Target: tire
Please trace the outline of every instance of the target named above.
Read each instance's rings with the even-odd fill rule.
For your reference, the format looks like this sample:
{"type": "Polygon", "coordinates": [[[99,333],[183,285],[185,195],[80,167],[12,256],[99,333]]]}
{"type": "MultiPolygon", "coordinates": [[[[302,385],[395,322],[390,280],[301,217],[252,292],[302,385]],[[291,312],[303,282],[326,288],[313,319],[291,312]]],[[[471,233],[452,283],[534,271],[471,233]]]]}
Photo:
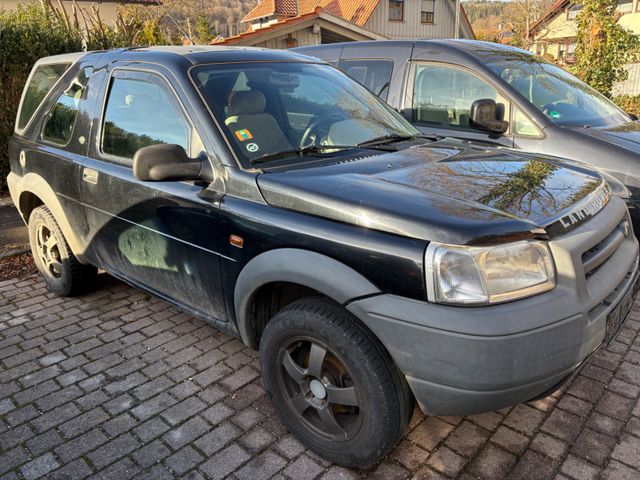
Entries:
{"type": "Polygon", "coordinates": [[[283,424],[306,446],[325,459],[346,467],[364,467],[372,464],[384,457],[404,435],[413,411],[413,397],[405,381],[385,349],[371,332],[346,310],[328,299],[321,297],[309,297],[292,303],[276,314],[266,327],[260,343],[260,361],[264,385],[283,424]]]}
{"type": "Polygon", "coordinates": [[[46,206],[39,206],[32,211],[29,217],[28,225],[30,245],[35,264],[43,277],[48,288],[52,292],[61,296],[75,296],[92,290],[95,286],[97,275],[97,269],[93,266],[81,264],[73,254],[62,232],[50,211],[46,206]]]}

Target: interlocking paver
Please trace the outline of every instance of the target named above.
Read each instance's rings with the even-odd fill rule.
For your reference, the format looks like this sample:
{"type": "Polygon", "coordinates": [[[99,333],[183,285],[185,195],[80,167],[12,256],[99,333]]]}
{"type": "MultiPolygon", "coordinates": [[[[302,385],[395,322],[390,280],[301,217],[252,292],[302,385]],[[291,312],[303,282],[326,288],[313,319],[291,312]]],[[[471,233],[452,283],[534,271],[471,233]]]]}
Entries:
{"type": "Polygon", "coordinates": [[[0,283],[0,304],[7,303],[11,308],[0,307],[0,473],[2,479],[49,478],[53,479],[110,478],[187,478],[191,480],[223,478],[333,478],[500,479],[536,478],[626,480],[640,477],[640,307],[617,339],[608,349],[601,348],[568,386],[546,399],[469,417],[427,417],[418,411],[413,415],[408,434],[383,462],[361,471],[331,465],[310,452],[281,425],[261,385],[256,352],[244,347],[242,343],[167,305],[106,276],[101,276],[99,291],[76,299],[59,299],[46,292],[37,277],[0,283]]]}

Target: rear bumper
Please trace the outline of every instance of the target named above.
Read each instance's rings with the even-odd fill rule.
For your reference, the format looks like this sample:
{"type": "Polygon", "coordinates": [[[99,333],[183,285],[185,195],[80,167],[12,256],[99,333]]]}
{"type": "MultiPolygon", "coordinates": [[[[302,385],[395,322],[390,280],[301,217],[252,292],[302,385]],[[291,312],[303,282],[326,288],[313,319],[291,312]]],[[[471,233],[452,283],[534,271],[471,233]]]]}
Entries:
{"type": "MultiPolygon", "coordinates": [[[[11,172],[7,176],[6,180],[9,192],[14,205],[19,209],[19,195],[20,193],[18,188],[19,178],[15,173],[11,172]]],[[[20,213],[24,221],[24,218],[21,211],[20,213]]]]}
{"type": "Polygon", "coordinates": [[[558,270],[558,286],[550,292],[506,304],[475,308],[438,305],[390,295],[381,295],[351,302],[347,307],[373,331],[386,347],[405,376],[422,410],[432,415],[463,415],[493,410],[529,400],[551,390],[579,368],[586,358],[602,344],[605,338],[608,317],[623,300],[628,300],[638,282],[638,241],[630,234],[605,264],[587,278],[576,268],[569,268],[569,259],[577,250],[579,259],[593,241],[595,232],[609,233],[626,213],[622,202],[613,202],[606,215],[600,214],[566,238],[550,242],[558,270]]]}

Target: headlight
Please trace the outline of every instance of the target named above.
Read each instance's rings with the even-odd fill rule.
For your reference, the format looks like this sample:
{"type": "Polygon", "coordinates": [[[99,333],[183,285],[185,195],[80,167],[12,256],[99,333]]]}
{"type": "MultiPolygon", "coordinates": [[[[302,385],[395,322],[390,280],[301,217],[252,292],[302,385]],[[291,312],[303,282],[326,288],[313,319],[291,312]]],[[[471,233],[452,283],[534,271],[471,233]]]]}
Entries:
{"type": "Polygon", "coordinates": [[[551,253],[546,243],[538,241],[522,241],[514,243],[487,247],[459,246],[430,243],[425,254],[426,283],[429,301],[440,303],[472,305],[490,304],[504,302],[533,295],[553,289],[556,281],[554,264],[551,253]]]}

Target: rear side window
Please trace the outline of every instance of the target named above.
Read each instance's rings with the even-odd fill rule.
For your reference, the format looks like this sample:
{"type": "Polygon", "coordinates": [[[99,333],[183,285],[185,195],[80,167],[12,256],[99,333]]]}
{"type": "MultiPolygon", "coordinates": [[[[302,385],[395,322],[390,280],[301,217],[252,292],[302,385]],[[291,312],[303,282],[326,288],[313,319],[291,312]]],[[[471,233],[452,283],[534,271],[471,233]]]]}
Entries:
{"type": "Polygon", "coordinates": [[[41,65],[36,68],[31,77],[25,93],[24,99],[19,112],[17,125],[19,130],[24,129],[27,125],[37,109],[51,89],[69,67],[71,63],[62,63],[58,64],[53,64],[41,65]]]}
{"type": "Polygon", "coordinates": [[[104,114],[102,133],[102,152],[119,157],[131,159],[138,150],[144,147],[156,144],[176,144],[182,146],[189,153],[193,153],[190,148],[192,144],[199,144],[199,138],[195,143],[191,137],[196,134],[191,128],[175,96],[163,80],[156,75],[139,72],[127,72],[122,71],[114,73],[104,114]]]}
{"type": "Polygon", "coordinates": [[[391,77],[393,70],[393,62],[390,60],[343,60],[339,62],[338,68],[366,87],[385,101],[388,94],[391,77]]]}
{"type": "Polygon", "coordinates": [[[85,98],[85,93],[88,80],[92,72],[92,68],[85,68],[74,78],[60,96],[50,111],[45,122],[42,135],[43,139],[61,145],[65,145],[70,141],[79,109],[80,102],[85,98]]]}

